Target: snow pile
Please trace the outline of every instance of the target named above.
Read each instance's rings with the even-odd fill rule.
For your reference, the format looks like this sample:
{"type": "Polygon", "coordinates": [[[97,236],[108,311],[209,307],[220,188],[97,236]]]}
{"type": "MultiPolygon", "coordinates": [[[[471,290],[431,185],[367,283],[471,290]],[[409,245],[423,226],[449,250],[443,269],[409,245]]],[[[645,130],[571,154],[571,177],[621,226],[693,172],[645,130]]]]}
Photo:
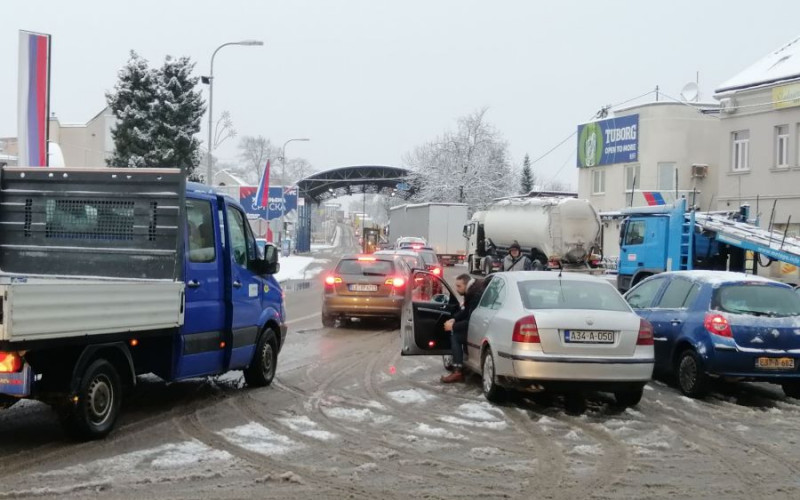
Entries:
{"type": "Polygon", "coordinates": [[[483,428],[495,430],[501,430],[508,427],[508,423],[504,420],[502,411],[487,403],[467,403],[458,407],[454,414],[459,416],[450,416],[440,417],[439,420],[446,423],[457,425],[483,428]]]}
{"type": "Polygon", "coordinates": [[[564,437],[565,440],[572,441],[579,441],[582,439],[579,434],[576,430],[571,430],[571,431],[567,433],[564,437]]]}
{"type": "Polygon", "coordinates": [[[314,257],[294,256],[285,257],[280,259],[280,272],[274,275],[276,280],[280,282],[284,282],[290,280],[301,280],[305,279],[305,274],[306,270],[314,261],[314,257]]]}
{"type": "Polygon", "coordinates": [[[572,455],[586,457],[600,456],[605,454],[599,445],[577,445],[567,454],[572,455]]]}
{"type": "Polygon", "coordinates": [[[409,390],[402,390],[388,393],[388,396],[397,402],[403,404],[423,403],[437,398],[426,391],[414,389],[409,390]]]}
{"type": "Polygon", "coordinates": [[[467,438],[463,435],[459,434],[455,434],[443,428],[435,427],[430,426],[424,423],[420,423],[414,432],[425,436],[455,440],[462,440],[467,438]]]}
{"type": "Polygon", "coordinates": [[[298,417],[279,419],[279,422],[286,426],[290,429],[303,435],[315,439],[323,441],[329,441],[338,438],[336,434],[323,430],[318,429],[318,424],[310,419],[308,416],[296,416],[298,417]]]}
{"type": "Polygon", "coordinates": [[[263,426],[254,422],[233,428],[223,430],[217,433],[233,444],[253,452],[265,455],[281,455],[297,449],[302,448],[302,445],[293,441],[289,438],[283,435],[278,434],[263,426]]]}
{"type": "Polygon", "coordinates": [[[383,424],[389,422],[392,418],[391,416],[383,415],[379,415],[367,408],[360,409],[339,407],[334,407],[330,408],[323,408],[323,413],[330,417],[342,420],[361,423],[364,422],[371,422],[377,424],[383,424]]]}
{"type": "Polygon", "coordinates": [[[474,448],[470,450],[469,454],[472,458],[479,459],[483,459],[505,454],[500,449],[493,447],[480,447],[478,448],[474,448]]]}
{"type": "Polygon", "coordinates": [[[95,477],[106,477],[128,473],[132,471],[148,468],[165,470],[169,469],[188,468],[192,466],[223,462],[233,459],[232,455],[224,451],[212,449],[196,439],[177,443],[169,443],[158,447],[126,453],[108,458],[33,475],[41,477],[54,477],[88,475],[95,477]]]}

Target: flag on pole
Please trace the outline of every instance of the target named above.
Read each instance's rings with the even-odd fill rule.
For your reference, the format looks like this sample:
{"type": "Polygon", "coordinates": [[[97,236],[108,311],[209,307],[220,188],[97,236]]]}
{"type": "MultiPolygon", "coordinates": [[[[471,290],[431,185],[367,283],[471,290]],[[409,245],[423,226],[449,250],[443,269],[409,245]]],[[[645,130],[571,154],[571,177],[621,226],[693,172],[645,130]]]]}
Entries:
{"type": "Polygon", "coordinates": [[[23,166],[48,166],[47,146],[50,80],[50,35],[19,31],[18,104],[18,165],[23,166]]]}
{"type": "Polygon", "coordinates": [[[270,169],[270,160],[268,160],[259,183],[258,189],[254,198],[254,206],[261,208],[269,207],[269,191],[270,169]]]}

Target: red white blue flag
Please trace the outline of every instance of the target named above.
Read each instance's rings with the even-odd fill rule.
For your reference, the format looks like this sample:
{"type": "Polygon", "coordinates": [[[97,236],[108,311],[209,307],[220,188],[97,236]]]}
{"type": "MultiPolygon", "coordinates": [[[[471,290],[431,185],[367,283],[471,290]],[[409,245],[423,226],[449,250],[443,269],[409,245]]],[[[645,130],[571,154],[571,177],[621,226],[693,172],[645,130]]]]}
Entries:
{"type": "Polygon", "coordinates": [[[267,160],[265,168],[259,183],[258,189],[254,198],[253,205],[258,208],[264,208],[269,206],[269,190],[270,168],[270,160],[267,160]]]}
{"type": "Polygon", "coordinates": [[[48,166],[47,142],[49,107],[50,75],[50,35],[20,31],[19,42],[18,97],[18,166],[48,166]]]}

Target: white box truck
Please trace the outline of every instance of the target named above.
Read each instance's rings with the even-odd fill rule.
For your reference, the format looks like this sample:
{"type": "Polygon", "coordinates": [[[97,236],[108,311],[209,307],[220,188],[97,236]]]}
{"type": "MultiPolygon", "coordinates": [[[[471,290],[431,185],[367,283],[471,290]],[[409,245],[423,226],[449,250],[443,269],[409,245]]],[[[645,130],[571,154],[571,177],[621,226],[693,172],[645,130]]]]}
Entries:
{"type": "Polygon", "coordinates": [[[451,265],[464,260],[465,250],[464,240],[462,234],[464,223],[468,218],[468,208],[467,204],[451,203],[425,203],[403,205],[395,207],[390,210],[390,223],[389,227],[391,242],[403,237],[419,237],[425,239],[429,247],[433,248],[443,265],[451,265]]]}

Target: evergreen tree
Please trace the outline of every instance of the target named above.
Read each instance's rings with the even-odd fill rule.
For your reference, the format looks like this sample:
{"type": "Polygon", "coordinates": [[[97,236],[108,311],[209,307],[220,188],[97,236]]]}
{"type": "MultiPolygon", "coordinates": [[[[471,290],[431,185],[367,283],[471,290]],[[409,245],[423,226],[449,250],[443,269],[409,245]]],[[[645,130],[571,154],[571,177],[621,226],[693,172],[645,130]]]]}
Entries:
{"type": "Polygon", "coordinates": [[[534,186],[534,178],[533,173],[531,168],[530,159],[527,153],[524,158],[523,165],[521,180],[521,194],[528,194],[533,190],[534,186]]]}
{"type": "Polygon", "coordinates": [[[135,51],[131,51],[129,61],[120,71],[118,75],[119,79],[113,91],[106,94],[108,104],[117,120],[117,124],[111,131],[114,144],[114,155],[106,161],[109,166],[134,168],[150,166],[153,154],[152,141],[152,111],[156,102],[156,75],[148,66],[147,61],[139,56],[135,51]]]}
{"type": "Polygon", "coordinates": [[[168,56],[163,66],[156,72],[157,78],[156,93],[158,105],[153,109],[153,147],[155,155],[153,167],[174,168],[182,168],[191,177],[200,160],[200,141],[197,136],[200,131],[201,121],[205,111],[205,103],[199,90],[195,90],[200,78],[191,75],[195,65],[188,57],[172,58],[168,56]]]}

